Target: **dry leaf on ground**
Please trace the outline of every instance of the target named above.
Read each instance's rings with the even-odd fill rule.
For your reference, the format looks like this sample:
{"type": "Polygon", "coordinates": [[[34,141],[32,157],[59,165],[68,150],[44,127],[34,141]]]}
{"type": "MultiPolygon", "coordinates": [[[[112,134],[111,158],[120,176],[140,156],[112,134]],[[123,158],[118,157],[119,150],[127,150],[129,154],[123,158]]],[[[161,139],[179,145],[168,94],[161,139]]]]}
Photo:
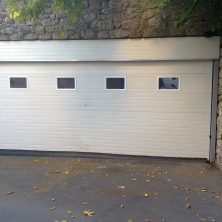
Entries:
{"type": "Polygon", "coordinates": [[[54,207],[50,207],[49,210],[55,210],[57,208],[53,206],[54,207]]]}
{"type": "Polygon", "coordinates": [[[126,187],[122,185],[117,187],[120,188],[118,189],[124,190],[126,187]]]}
{"type": "Polygon", "coordinates": [[[201,192],[207,192],[208,191],[207,188],[203,188],[202,187],[201,192]]]}
{"type": "Polygon", "coordinates": [[[86,210],[82,213],[86,216],[94,216],[96,214],[95,211],[90,210],[86,210]]]}
{"type": "Polygon", "coordinates": [[[186,208],[189,209],[191,209],[191,205],[190,204],[186,204],[186,208]]]}
{"type": "Polygon", "coordinates": [[[120,205],[120,208],[124,208],[125,206],[122,202],[120,205]]]}
{"type": "Polygon", "coordinates": [[[15,193],[15,191],[9,191],[4,194],[6,195],[11,195],[15,193]]]}

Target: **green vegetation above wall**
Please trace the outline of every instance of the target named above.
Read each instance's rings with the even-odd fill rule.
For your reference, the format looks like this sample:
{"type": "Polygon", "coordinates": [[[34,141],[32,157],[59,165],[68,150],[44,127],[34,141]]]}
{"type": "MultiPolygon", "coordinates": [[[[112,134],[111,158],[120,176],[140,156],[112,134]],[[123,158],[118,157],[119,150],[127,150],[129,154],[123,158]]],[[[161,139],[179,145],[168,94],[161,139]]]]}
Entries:
{"type": "MultiPolygon", "coordinates": [[[[176,22],[177,26],[183,25],[192,19],[192,18],[201,16],[210,28],[211,32],[221,32],[222,22],[222,1],[220,0],[163,0],[143,0],[143,4],[141,1],[138,1],[138,6],[143,10],[147,10],[156,8],[161,9],[162,7],[166,7],[177,6],[177,10],[181,10],[181,18],[176,22]]],[[[51,6],[54,12],[58,12],[65,11],[67,14],[70,22],[76,22],[81,16],[81,11],[85,9],[86,0],[23,0],[7,0],[7,5],[10,17],[18,22],[23,22],[38,19],[39,16],[43,14],[48,7],[51,6]]]]}
{"type": "Polygon", "coordinates": [[[32,0],[7,0],[7,5],[10,17],[13,19],[18,22],[24,22],[38,19],[40,15],[44,14],[45,10],[51,6],[54,12],[58,12],[65,11],[67,14],[70,21],[73,22],[77,21],[80,16],[82,11],[84,8],[85,4],[85,0],[32,0]]]}
{"type": "Polygon", "coordinates": [[[181,17],[176,23],[177,27],[182,26],[188,22],[192,19],[196,17],[201,17],[206,24],[210,27],[209,31],[212,32],[222,33],[222,1],[220,0],[158,0],[160,1],[152,0],[144,0],[144,3],[140,6],[142,10],[147,10],[155,8],[164,8],[172,6],[177,6],[177,11],[178,9],[181,13],[181,17]]]}
{"type": "Polygon", "coordinates": [[[207,21],[205,9],[204,13],[194,14],[186,21],[183,18],[183,25],[175,26],[181,19],[181,15],[183,15],[184,9],[181,0],[177,0],[180,4],[173,3],[171,1],[167,3],[162,0],[83,0],[34,0],[0,0],[0,40],[25,40],[76,39],[98,39],[121,38],[136,38],[159,37],[182,36],[202,36],[207,33],[212,34],[212,30],[217,30],[212,28],[207,21]]]}

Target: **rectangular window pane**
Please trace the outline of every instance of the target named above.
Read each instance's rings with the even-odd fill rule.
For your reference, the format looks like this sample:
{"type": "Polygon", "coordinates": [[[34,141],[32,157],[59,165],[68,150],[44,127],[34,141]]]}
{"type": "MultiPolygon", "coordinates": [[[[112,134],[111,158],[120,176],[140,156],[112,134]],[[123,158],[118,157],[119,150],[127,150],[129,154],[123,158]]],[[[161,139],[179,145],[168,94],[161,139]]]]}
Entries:
{"type": "Polygon", "coordinates": [[[27,78],[23,77],[10,77],[10,88],[27,88],[27,78]]]}
{"type": "Polygon", "coordinates": [[[125,89],[125,78],[106,78],[106,89],[125,89]]]}
{"type": "Polygon", "coordinates": [[[179,89],[179,78],[177,77],[163,77],[159,78],[159,89],[179,89]]]}
{"type": "Polygon", "coordinates": [[[75,89],[75,78],[57,78],[57,88],[60,89],[75,89]]]}

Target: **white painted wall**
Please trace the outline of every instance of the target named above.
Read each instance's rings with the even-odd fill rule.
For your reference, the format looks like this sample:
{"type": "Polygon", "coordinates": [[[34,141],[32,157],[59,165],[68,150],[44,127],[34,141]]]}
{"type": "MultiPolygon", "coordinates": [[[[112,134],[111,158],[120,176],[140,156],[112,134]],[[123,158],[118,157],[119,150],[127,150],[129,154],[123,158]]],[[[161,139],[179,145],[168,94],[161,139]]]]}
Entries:
{"type": "Polygon", "coordinates": [[[159,156],[182,157],[195,157],[208,158],[209,152],[210,119],[211,105],[211,93],[212,61],[206,61],[160,61],[158,62],[116,62],[104,63],[100,62],[86,63],[0,63],[0,149],[42,150],[65,151],[74,151],[159,156]],[[172,76],[180,76],[181,91],[157,91],[157,76],[172,76]],[[127,80],[127,91],[105,91],[105,76],[125,76],[127,80]],[[56,90],[56,76],[63,76],[77,76],[77,91],[64,91],[56,90]],[[9,76],[27,76],[29,89],[9,89],[9,76]]]}

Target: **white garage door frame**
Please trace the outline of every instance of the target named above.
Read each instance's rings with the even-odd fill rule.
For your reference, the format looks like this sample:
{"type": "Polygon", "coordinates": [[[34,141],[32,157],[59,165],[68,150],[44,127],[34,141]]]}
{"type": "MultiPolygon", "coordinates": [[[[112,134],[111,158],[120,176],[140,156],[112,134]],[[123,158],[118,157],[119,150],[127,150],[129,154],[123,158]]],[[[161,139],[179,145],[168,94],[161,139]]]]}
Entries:
{"type": "Polygon", "coordinates": [[[182,37],[178,38],[166,38],[144,39],[122,40],[85,40],[63,41],[36,41],[6,42],[0,42],[0,63],[17,63],[24,62],[28,63],[51,62],[131,62],[170,61],[213,61],[212,94],[211,116],[210,135],[210,139],[209,160],[213,163],[215,156],[216,132],[217,95],[218,73],[219,43],[221,38],[217,37],[207,38],[201,37],[182,37]]]}

